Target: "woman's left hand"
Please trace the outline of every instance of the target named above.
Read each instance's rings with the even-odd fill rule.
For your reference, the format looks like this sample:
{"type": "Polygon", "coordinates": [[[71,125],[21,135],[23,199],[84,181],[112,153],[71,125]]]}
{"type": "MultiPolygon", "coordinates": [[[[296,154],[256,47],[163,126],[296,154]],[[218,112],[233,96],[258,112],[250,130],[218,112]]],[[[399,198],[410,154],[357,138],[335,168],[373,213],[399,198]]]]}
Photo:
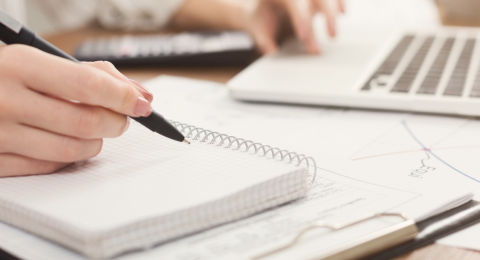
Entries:
{"type": "Polygon", "coordinates": [[[287,18],[297,38],[301,40],[309,53],[316,54],[321,52],[315,38],[312,26],[312,19],[316,13],[321,12],[325,15],[328,34],[334,38],[336,34],[335,17],[338,9],[344,13],[344,5],[343,0],[335,0],[339,8],[335,8],[329,4],[332,2],[328,0],[260,0],[255,7],[249,11],[244,28],[248,32],[252,35],[259,49],[266,54],[275,52],[277,50],[276,39],[279,33],[284,29],[285,23],[282,23],[282,18],[287,18]]]}
{"type": "Polygon", "coordinates": [[[184,29],[218,29],[243,30],[249,33],[253,38],[257,46],[262,53],[267,54],[275,52],[278,47],[276,41],[281,32],[285,31],[286,27],[292,27],[294,33],[304,44],[308,52],[314,54],[319,53],[320,49],[315,39],[312,24],[312,19],[316,13],[321,12],[325,15],[327,23],[327,30],[330,36],[334,37],[336,33],[335,18],[338,12],[343,13],[345,9],[343,0],[223,0],[187,0],[179,10],[172,18],[171,23],[174,27],[178,27],[184,29]]]}

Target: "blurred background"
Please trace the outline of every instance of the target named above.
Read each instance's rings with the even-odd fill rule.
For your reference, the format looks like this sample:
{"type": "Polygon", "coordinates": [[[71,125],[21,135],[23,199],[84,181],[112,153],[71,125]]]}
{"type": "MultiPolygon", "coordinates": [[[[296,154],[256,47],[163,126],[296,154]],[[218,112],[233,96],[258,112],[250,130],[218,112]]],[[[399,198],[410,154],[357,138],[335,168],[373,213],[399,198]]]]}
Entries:
{"type": "MultiPolygon", "coordinates": [[[[256,46],[254,39],[248,39],[252,32],[246,32],[244,36],[219,34],[209,38],[204,35],[183,35],[167,41],[163,37],[152,38],[132,39],[129,35],[176,35],[180,33],[212,30],[218,32],[244,26],[240,25],[232,26],[228,20],[208,20],[226,14],[220,10],[212,13],[197,7],[194,11],[205,14],[183,24],[188,26],[172,26],[172,19],[175,13],[188,3],[196,4],[219,2],[232,6],[254,6],[263,0],[35,0],[0,0],[0,8],[24,23],[57,46],[72,55],[79,52],[79,48],[83,43],[83,56],[77,57],[83,60],[113,60],[116,65],[126,63],[115,61],[114,57],[130,58],[134,56],[142,58],[130,63],[129,68],[121,68],[122,72],[135,79],[142,81],[161,74],[167,74],[212,80],[224,83],[239,72],[262,54],[256,46]],[[155,53],[155,47],[161,45],[162,55],[151,61],[155,53]],[[181,64],[183,69],[171,67],[181,64]],[[106,57],[97,55],[98,53],[110,55],[106,57]],[[155,65],[146,68],[138,65],[155,65]],[[217,57],[210,54],[218,51],[217,57]],[[202,50],[208,54],[198,54],[202,50]],[[147,63],[144,58],[151,57],[147,63]],[[196,60],[191,59],[196,55],[196,60]]],[[[389,30],[404,28],[434,28],[442,25],[465,26],[480,26],[480,0],[344,0],[345,13],[336,16],[337,38],[342,37],[342,27],[357,27],[359,33],[366,33],[379,28],[389,30]]],[[[327,35],[325,14],[321,13],[314,20],[315,33],[320,46],[326,41],[336,41],[327,35]]],[[[336,6],[337,0],[324,0],[330,2],[330,6],[336,6]]],[[[284,16],[286,22],[281,26],[289,27],[288,17],[284,16]]],[[[286,34],[292,35],[291,27],[286,29],[286,34]]]]}
{"type": "MultiPolygon", "coordinates": [[[[0,8],[6,11],[19,20],[23,22],[40,34],[45,35],[73,29],[84,26],[86,22],[93,22],[100,17],[105,17],[105,12],[112,12],[112,7],[119,6],[114,2],[119,2],[123,5],[127,5],[135,6],[135,4],[146,5],[141,2],[157,2],[161,3],[163,1],[134,1],[82,0],[0,0],[0,8]]],[[[445,25],[472,26],[480,26],[480,1],[476,0],[364,0],[352,1],[346,0],[345,3],[347,13],[352,12],[358,13],[369,9],[372,9],[364,14],[376,14],[374,18],[387,18],[390,22],[394,19],[407,25],[412,22],[412,18],[418,22],[422,19],[418,14],[426,15],[428,20],[437,15],[445,25]],[[438,9],[438,14],[432,14],[432,8],[435,8],[436,13],[438,9]],[[397,14],[392,17],[392,11],[397,14]],[[375,13],[380,10],[382,13],[375,13]]],[[[242,0],[225,0],[232,2],[242,2],[242,0]]]]}

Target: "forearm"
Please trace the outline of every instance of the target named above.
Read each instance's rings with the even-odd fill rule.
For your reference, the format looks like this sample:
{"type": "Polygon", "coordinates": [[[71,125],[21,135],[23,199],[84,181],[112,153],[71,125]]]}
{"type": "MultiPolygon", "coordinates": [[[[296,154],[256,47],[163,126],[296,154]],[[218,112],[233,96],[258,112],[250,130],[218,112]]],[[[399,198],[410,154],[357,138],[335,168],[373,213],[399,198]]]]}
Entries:
{"type": "Polygon", "coordinates": [[[188,29],[223,29],[242,30],[246,22],[248,9],[252,6],[253,0],[245,0],[241,1],[235,0],[187,0],[183,4],[172,18],[170,22],[170,25],[175,28],[188,29]]]}

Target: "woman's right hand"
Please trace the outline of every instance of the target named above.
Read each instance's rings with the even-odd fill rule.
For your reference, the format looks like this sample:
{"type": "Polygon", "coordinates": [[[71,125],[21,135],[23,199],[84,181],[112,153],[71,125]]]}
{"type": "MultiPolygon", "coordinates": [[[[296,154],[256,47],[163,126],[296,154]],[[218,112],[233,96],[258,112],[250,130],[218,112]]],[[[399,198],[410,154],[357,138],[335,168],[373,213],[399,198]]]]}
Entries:
{"type": "Polygon", "coordinates": [[[0,46],[0,177],[51,173],[71,163],[96,156],[102,149],[102,138],[118,137],[125,132],[129,124],[128,116],[147,116],[152,112],[151,103],[153,97],[146,89],[137,83],[130,81],[107,62],[100,62],[80,64],[54,56],[24,45],[0,46]]]}

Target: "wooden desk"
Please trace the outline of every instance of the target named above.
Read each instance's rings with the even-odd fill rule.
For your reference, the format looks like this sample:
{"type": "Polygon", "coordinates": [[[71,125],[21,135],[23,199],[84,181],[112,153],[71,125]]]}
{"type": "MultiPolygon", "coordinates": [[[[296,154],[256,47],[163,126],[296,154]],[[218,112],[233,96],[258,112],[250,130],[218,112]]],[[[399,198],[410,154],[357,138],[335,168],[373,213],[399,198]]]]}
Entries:
{"type": "MultiPolygon", "coordinates": [[[[142,68],[138,69],[132,68],[120,68],[120,71],[130,78],[141,82],[163,74],[173,75],[213,81],[225,83],[245,67],[157,67],[154,68],[142,68]]],[[[434,244],[397,258],[394,260],[422,260],[426,259],[433,260],[448,260],[452,259],[459,260],[480,260],[480,252],[451,247],[434,244]]],[[[98,28],[88,28],[45,37],[45,39],[49,41],[61,49],[72,54],[77,44],[81,41],[89,37],[95,37],[109,35],[114,35],[115,33],[105,31],[98,28]]]]}

